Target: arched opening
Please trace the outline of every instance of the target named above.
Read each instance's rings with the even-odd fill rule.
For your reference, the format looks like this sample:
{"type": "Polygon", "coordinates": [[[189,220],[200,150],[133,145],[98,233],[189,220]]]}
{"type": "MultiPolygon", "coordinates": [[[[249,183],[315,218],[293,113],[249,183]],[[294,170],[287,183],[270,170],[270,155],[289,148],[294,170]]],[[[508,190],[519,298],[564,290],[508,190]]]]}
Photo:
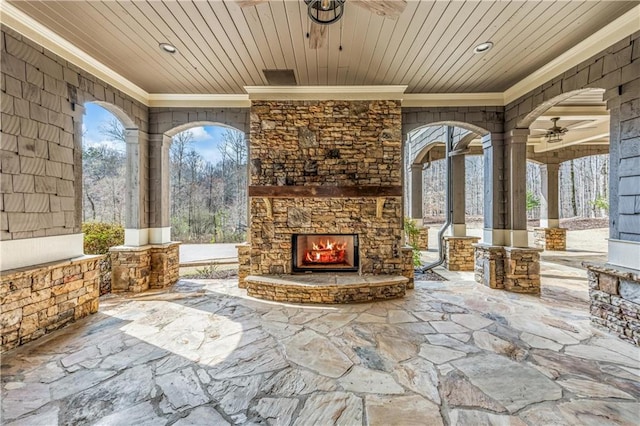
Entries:
{"type": "Polygon", "coordinates": [[[247,154],[247,144],[243,133],[231,128],[216,126],[197,126],[182,131],[173,136],[170,151],[170,184],[171,238],[186,243],[236,243],[244,241],[246,234],[247,183],[246,178],[247,154]]]}
{"type": "MultiPolygon", "coordinates": [[[[482,237],[484,225],[483,215],[484,209],[484,168],[482,156],[483,151],[480,136],[489,133],[482,129],[462,123],[451,123],[447,122],[425,126],[414,130],[408,134],[405,159],[407,174],[405,181],[407,198],[405,202],[412,219],[424,229],[428,228],[428,251],[424,251],[422,259],[426,262],[435,261],[439,256],[440,231],[450,221],[447,227],[444,250],[448,252],[449,245],[456,238],[455,247],[467,246],[462,250],[469,251],[468,259],[473,258],[473,250],[471,245],[482,237]],[[449,180],[451,187],[449,191],[446,173],[447,166],[446,143],[451,144],[448,150],[451,161],[449,180]],[[446,205],[447,193],[451,198],[453,213],[448,218],[446,205]]],[[[457,270],[473,270],[472,261],[462,267],[452,256],[446,254],[446,267],[457,270]]]]}
{"type": "Polygon", "coordinates": [[[85,108],[85,113],[83,117],[82,164],[82,182],[83,200],[82,223],[91,222],[109,223],[125,227],[126,159],[126,140],[125,129],[120,119],[106,108],[95,103],[86,103],[85,108]]]}
{"type": "Polygon", "coordinates": [[[170,238],[174,241],[181,241],[180,254],[181,263],[195,266],[218,262],[236,257],[235,245],[246,240],[247,224],[248,187],[247,174],[248,144],[244,133],[234,128],[211,122],[192,122],[176,127],[163,135],[168,142],[168,170],[162,177],[168,188],[168,202],[165,207],[170,227],[170,238]]]}
{"type": "Polygon", "coordinates": [[[609,191],[609,140],[610,116],[603,98],[604,89],[585,89],[564,94],[543,104],[523,119],[522,123],[531,126],[527,143],[528,171],[527,178],[529,222],[529,230],[534,233],[530,239],[533,245],[544,249],[541,255],[542,294],[556,294],[559,288],[555,283],[562,283],[563,289],[583,303],[588,300],[582,261],[607,261],[607,239],[609,235],[608,203],[609,191]],[[544,280],[552,276],[555,280],[544,280]]]}

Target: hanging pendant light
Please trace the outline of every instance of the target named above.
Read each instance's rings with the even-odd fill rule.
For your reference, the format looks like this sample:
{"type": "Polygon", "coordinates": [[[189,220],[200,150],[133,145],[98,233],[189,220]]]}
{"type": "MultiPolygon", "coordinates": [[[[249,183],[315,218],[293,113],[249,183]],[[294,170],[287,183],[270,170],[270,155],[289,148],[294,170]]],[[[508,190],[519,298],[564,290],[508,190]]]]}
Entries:
{"type": "Polygon", "coordinates": [[[322,25],[329,25],[335,23],[342,17],[344,10],[344,4],[346,0],[304,0],[308,8],[308,16],[314,23],[322,25]]]}

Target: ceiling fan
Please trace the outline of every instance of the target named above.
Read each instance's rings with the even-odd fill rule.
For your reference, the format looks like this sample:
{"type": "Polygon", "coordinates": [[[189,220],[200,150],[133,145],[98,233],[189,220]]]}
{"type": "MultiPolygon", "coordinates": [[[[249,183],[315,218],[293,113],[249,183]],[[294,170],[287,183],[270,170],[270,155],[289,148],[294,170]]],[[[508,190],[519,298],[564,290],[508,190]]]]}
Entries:
{"type": "MultiPolygon", "coordinates": [[[[312,49],[319,49],[323,47],[327,38],[328,25],[338,22],[342,17],[344,10],[346,0],[303,0],[307,7],[307,14],[309,18],[309,29],[305,36],[309,39],[309,47],[312,49]]],[[[405,10],[407,4],[406,0],[349,0],[348,4],[354,4],[366,9],[380,16],[395,19],[405,10]]],[[[255,6],[269,0],[235,0],[240,7],[246,7],[255,6]]]]}
{"type": "Polygon", "coordinates": [[[574,131],[580,131],[593,129],[596,127],[584,127],[585,124],[590,124],[593,122],[590,120],[585,120],[574,123],[566,127],[562,127],[557,124],[560,119],[560,117],[554,117],[550,119],[554,125],[550,128],[546,129],[537,128],[533,130],[544,132],[540,137],[545,137],[548,143],[557,143],[562,141],[562,138],[569,130],[574,131]]]}

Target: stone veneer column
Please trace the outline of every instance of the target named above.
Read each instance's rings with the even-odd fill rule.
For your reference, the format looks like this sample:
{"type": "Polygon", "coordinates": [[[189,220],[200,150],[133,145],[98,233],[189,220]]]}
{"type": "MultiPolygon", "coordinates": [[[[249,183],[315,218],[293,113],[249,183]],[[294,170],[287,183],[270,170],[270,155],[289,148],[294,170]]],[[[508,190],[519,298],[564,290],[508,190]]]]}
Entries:
{"type": "Polygon", "coordinates": [[[418,220],[421,225],[423,218],[423,164],[411,164],[411,189],[410,193],[411,219],[418,220]]]}
{"type": "Polygon", "coordinates": [[[246,288],[246,284],[245,279],[250,274],[251,270],[251,245],[248,243],[244,243],[242,244],[236,245],[238,252],[238,260],[239,264],[238,273],[238,288],[246,288]]]}
{"type": "Polygon", "coordinates": [[[559,163],[552,163],[540,165],[542,193],[541,202],[541,212],[540,227],[534,229],[534,246],[547,250],[563,251],[566,250],[566,229],[559,228],[559,171],[559,163]]]}
{"type": "Polygon", "coordinates": [[[594,325],[606,329],[615,334],[620,338],[640,347],[640,275],[639,271],[606,264],[600,265],[585,262],[583,264],[588,270],[591,321],[594,325]]]}
{"type": "Polygon", "coordinates": [[[445,236],[444,239],[445,261],[445,267],[451,271],[474,271],[474,249],[480,238],[478,237],[465,236],[461,237],[445,236]]]}
{"type": "Polygon", "coordinates": [[[466,210],[465,199],[465,185],[466,181],[465,176],[465,155],[456,155],[451,157],[452,163],[452,167],[450,181],[453,186],[452,197],[453,214],[452,229],[452,236],[457,237],[465,237],[466,233],[465,210],[466,210]]]}
{"type": "Polygon", "coordinates": [[[414,287],[415,268],[413,264],[413,248],[404,246],[406,247],[402,247],[403,271],[402,275],[408,279],[406,287],[408,289],[413,289],[414,287]]]}
{"type": "Polygon", "coordinates": [[[149,245],[139,247],[119,246],[110,248],[112,267],[112,292],[132,292],[137,293],[145,291],[151,288],[164,288],[174,284],[179,278],[179,242],[172,242],[167,244],[149,245]]]}

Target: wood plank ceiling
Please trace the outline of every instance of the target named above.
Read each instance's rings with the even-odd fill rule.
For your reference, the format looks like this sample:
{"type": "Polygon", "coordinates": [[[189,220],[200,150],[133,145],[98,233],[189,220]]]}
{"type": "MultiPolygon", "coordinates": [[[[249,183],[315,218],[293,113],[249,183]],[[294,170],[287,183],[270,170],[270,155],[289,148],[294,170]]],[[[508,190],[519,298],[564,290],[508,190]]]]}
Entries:
{"type": "Polygon", "coordinates": [[[386,85],[407,84],[409,93],[468,92],[486,92],[503,91],[637,5],[637,1],[558,1],[538,0],[516,1],[409,1],[406,9],[397,20],[383,18],[347,0],[343,22],[329,26],[327,43],[322,49],[311,50],[305,37],[308,25],[305,5],[302,0],[274,0],[242,8],[233,0],[217,1],[26,1],[8,0],[11,4],[150,93],[219,94],[244,93],[243,85],[268,85],[262,69],[293,69],[299,85],[386,85]],[[495,48],[482,55],[472,53],[473,46],[485,41],[492,41],[495,48]],[[162,52],[157,45],[167,41],[178,48],[178,53],[173,55],[162,52]]]}

